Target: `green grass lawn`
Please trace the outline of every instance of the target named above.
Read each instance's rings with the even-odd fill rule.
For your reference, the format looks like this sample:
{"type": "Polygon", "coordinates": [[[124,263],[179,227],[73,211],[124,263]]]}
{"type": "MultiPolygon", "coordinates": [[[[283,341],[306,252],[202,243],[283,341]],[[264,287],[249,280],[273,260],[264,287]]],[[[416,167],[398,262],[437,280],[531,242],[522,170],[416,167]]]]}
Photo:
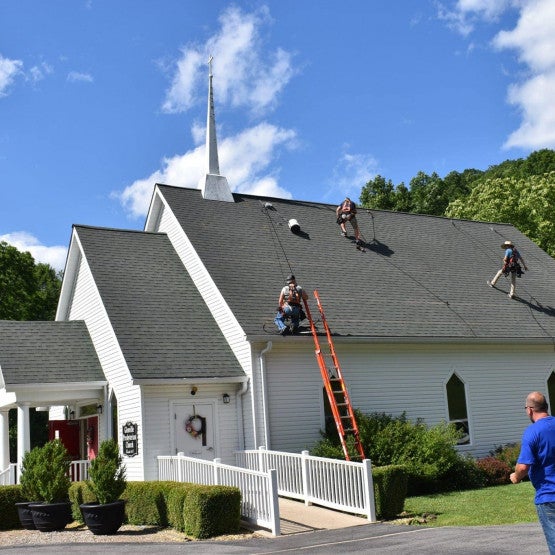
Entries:
{"type": "Polygon", "coordinates": [[[408,518],[414,517],[413,522],[433,526],[452,526],[497,525],[538,521],[534,502],[534,489],[529,481],[514,484],[466,491],[407,498],[405,504],[405,513],[408,518]],[[427,516],[434,515],[438,518],[427,516]]]}

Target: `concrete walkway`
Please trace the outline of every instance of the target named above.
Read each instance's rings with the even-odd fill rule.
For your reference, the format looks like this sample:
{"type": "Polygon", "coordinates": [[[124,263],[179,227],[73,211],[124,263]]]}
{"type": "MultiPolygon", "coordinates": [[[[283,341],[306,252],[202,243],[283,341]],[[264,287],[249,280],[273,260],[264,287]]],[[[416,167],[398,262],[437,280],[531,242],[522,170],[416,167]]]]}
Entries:
{"type": "Polygon", "coordinates": [[[302,502],[283,498],[279,498],[281,535],[286,535],[318,530],[336,529],[368,524],[368,519],[329,509],[314,505],[307,506],[302,502]]]}

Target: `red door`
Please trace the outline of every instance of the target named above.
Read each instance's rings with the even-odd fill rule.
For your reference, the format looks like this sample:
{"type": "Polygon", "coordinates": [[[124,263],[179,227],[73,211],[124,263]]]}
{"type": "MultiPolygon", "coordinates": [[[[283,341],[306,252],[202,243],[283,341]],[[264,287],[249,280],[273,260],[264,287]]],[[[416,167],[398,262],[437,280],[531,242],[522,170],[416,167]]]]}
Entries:
{"type": "Polygon", "coordinates": [[[79,421],[75,420],[57,420],[48,422],[49,430],[49,441],[58,438],[66,448],[71,459],[76,460],[80,460],[80,451],[79,447],[80,431],[79,421]]]}

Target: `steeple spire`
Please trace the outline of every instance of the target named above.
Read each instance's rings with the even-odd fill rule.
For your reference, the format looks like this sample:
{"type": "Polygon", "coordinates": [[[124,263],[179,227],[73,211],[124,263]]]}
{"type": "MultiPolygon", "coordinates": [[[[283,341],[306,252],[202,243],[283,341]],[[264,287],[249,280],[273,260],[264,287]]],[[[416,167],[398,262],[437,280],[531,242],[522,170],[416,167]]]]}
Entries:
{"type": "Polygon", "coordinates": [[[207,114],[206,148],[207,174],[201,178],[199,185],[203,198],[211,200],[218,200],[230,202],[234,202],[226,177],[220,175],[217,144],[212,82],[213,78],[212,71],[212,64],[213,58],[211,55],[208,61],[209,71],[208,105],[207,114]]]}

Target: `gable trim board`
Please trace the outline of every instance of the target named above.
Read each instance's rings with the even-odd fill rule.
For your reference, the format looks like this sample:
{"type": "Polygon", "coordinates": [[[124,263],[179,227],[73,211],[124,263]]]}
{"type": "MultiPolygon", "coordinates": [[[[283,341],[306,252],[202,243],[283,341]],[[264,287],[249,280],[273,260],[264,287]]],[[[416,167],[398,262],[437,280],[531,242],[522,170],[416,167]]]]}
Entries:
{"type": "Polygon", "coordinates": [[[193,281],[224,336],[244,369],[249,366],[250,351],[244,332],[221,292],[216,285],[198,254],[173,213],[156,185],[151,206],[157,216],[153,218],[148,217],[144,232],[161,232],[166,234],[171,242],[184,267],[193,281]]]}

